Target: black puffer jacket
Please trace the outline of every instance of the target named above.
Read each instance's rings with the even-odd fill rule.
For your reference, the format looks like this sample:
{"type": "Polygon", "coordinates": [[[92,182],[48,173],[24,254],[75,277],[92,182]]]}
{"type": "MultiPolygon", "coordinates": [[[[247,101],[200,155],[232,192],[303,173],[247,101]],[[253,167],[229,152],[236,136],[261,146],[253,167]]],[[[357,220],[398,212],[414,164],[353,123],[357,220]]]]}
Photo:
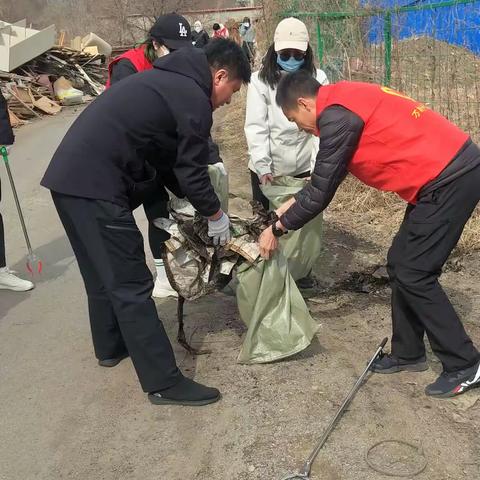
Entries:
{"type": "Polygon", "coordinates": [[[325,109],[316,122],[320,132],[320,146],[311,180],[295,197],[297,202],[281,217],[281,223],[289,230],[297,230],[315,217],[325,209],[332,199],[338,187],[348,173],[348,165],[356,150],[364,127],[364,122],[359,116],[347,109],[338,105],[334,105],[325,109]]]}
{"type": "Polygon", "coordinates": [[[6,101],[2,94],[0,89],[0,146],[7,145],[12,145],[14,142],[14,136],[12,128],[10,123],[7,105],[6,101]]]}
{"type": "Polygon", "coordinates": [[[138,206],[148,194],[157,188],[158,180],[175,193],[183,193],[202,215],[211,216],[219,210],[220,204],[210,182],[207,167],[209,152],[208,140],[212,123],[212,108],[210,99],[212,84],[211,72],[205,54],[201,49],[185,48],[157,60],[152,70],[132,75],[115,84],[95,100],[78,118],[67,133],[54,155],[41,184],[53,191],[74,196],[104,200],[132,208],[138,206]],[[156,151],[156,163],[153,167],[145,159],[150,151],[156,151]]]}

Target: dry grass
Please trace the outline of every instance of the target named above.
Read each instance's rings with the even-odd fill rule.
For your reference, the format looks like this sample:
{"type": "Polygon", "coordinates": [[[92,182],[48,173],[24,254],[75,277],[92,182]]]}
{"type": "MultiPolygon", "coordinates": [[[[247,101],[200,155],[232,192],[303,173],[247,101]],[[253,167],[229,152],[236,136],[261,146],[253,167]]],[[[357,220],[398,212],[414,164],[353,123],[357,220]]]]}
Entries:
{"type": "MultiPolygon", "coordinates": [[[[366,238],[374,238],[376,243],[388,245],[398,229],[403,217],[406,206],[405,202],[394,194],[382,192],[366,186],[352,176],[348,176],[339,189],[328,210],[333,213],[333,218],[337,217],[341,222],[343,227],[351,232],[366,238]]],[[[467,224],[457,247],[454,252],[455,257],[480,250],[480,206],[476,210],[467,224]]]]}

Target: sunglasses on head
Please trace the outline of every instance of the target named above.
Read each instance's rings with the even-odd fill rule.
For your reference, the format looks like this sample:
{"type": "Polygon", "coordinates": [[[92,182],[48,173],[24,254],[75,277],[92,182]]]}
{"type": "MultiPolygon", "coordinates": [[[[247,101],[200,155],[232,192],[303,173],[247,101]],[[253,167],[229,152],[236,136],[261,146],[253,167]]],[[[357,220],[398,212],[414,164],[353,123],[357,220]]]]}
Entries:
{"type": "Polygon", "coordinates": [[[303,52],[299,50],[283,50],[278,52],[279,57],[282,61],[286,61],[291,60],[289,59],[293,57],[295,60],[299,61],[305,58],[305,52],[303,52]]]}

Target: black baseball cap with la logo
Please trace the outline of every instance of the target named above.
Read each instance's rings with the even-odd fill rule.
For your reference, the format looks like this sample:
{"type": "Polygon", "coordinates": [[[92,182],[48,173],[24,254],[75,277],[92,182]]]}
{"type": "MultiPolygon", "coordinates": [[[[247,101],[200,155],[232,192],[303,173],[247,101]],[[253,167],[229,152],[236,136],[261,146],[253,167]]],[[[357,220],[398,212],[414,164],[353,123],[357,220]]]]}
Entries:
{"type": "Polygon", "coordinates": [[[173,13],[160,16],[150,30],[150,36],[155,40],[159,41],[171,50],[176,50],[188,46],[192,46],[191,28],[189,23],[183,16],[173,13]]]}

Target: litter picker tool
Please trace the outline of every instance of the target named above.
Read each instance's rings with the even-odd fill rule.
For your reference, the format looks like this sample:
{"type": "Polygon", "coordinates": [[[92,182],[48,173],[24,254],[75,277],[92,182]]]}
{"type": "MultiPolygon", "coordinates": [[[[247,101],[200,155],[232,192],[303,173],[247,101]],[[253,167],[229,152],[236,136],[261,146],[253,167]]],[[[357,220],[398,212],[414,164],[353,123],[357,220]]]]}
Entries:
{"type": "Polygon", "coordinates": [[[312,465],[321,449],[323,447],[332,431],[350,403],[354,396],[361,386],[365,378],[370,370],[373,363],[382,352],[389,338],[384,338],[373,356],[370,360],[366,368],[348,394],[335,416],[327,427],[318,443],[304,464],[300,472],[296,474],[291,474],[283,478],[283,480],[310,480],[310,474],[312,465]]]}
{"type": "Polygon", "coordinates": [[[16,206],[20,220],[28,251],[27,258],[27,262],[26,266],[28,271],[33,275],[36,273],[41,273],[42,269],[42,262],[34,253],[32,249],[25,222],[21,207],[19,201],[15,185],[9,163],[9,160],[7,150],[5,146],[1,146],[0,149],[0,154],[3,158],[12,190],[16,206]]]}

